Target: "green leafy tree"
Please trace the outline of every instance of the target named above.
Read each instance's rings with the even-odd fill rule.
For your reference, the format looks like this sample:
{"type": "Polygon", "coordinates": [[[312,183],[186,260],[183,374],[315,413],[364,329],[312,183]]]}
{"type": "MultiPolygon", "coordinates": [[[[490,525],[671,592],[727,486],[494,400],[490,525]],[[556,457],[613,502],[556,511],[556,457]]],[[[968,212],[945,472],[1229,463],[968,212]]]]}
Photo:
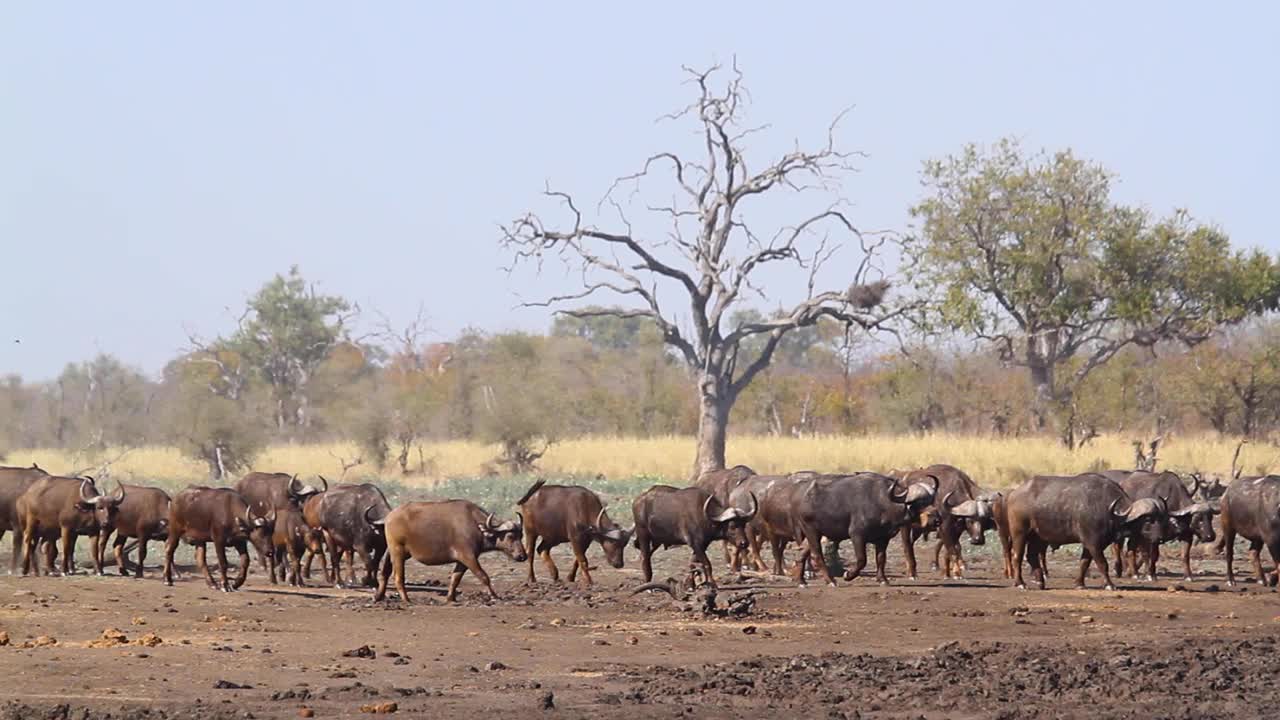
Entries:
{"type": "Polygon", "coordinates": [[[287,275],[277,275],[250,298],[237,330],[231,337],[219,343],[217,349],[237,353],[243,362],[270,388],[274,402],[274,420],[278,433],[290,427],[306,429],[312,422],[310,385],[317,370],[334,348],[347,339],[347,324],[354,306],[340,296],[318,294],[304,279],[295,265],[287,275]]]}
{"type": "Polygon", "coordinates": [[[250,387],[241,387],[234,397],[210,390],[219,384],[219,368],[214,364],[190,358],[181,358],[172,362],[165,368],[160,401],[163,409],[160,439],[177,447],[185,454],[206,464],[212,479],[222,481],[251,467],[254,458],[265,445],[270,433],[258,402],[260,395],[250,387]]]}
{"type": "Polygon", "coordinates": [[[904,243],[913,281],[931,303],[932,318],[944,327],[969,333],[995,344],[1004,361],[1026,368],[1035,389],[1035,412],[1042,429],[1057,415],[1064,442],[1074,446],[1069,419],[1076,391],[1089,375],[1127,346],[1151,347],[1165,339],[1193,345],[1208,339],[1216,329],[1275,306],[1280,279],[1276,266],[1262,252],[1233,252],[1224,232],[1195,222],[1184,211],[1156,222],[1143,210],[1120,205],[1110,198],[1111,176],[1101,167],[1069,152],[1026,154],[1014,141],[1004,140],[986,152],[970,144],[960,154],[926,163],[923,178],[929,196],[911,210],[919,230],[904,243]]]}

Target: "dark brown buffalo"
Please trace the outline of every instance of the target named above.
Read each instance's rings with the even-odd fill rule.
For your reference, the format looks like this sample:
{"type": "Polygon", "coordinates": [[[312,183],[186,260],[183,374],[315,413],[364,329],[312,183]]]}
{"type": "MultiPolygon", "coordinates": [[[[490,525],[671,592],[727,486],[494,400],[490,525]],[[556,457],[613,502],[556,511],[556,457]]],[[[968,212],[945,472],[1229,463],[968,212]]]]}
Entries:
{"type": "Polygon", "coordinates": [[[917,564],[914,549],[915,541],[930,532],[938,533],[932,569],[942,571],[945,577],[963,577],[965,568],[961,551],[960,539],[967,531],[972,545],[979,546],[985,544],[985,531],[995,527],[991,507],[998,494],[985,493],[966,473],[951,465],[936,464],[919,470],[893,472],[889,474],[908,484],[936,478],[939,484],[932,505],[927,508],[920,523],[903,526],[900,533],[907,565],[908,578],[913,580],[917,578],[917,564]],[[941,562],[938,556],[944,552],[941,562]]]}
{"type": "Polygon", "coordinates": [[[122,575],[128,575],[127,564],[127,555],[130,548],[126,547],[127,540],[132,539],[136,541],[138,552],[136,571],[136,578],[143,578],[143,567],[147,554],[147,541],[167,539],[171,498],[166,492],[158,488],[133,485],[121,485],[127,492],[117,507],[114,524],[100,528],[98,541],[99,567],[104,565],[107,541],[113,530],[115,534],[113,549],[118,571],[122,575]]]}
{"type": "Polygon", "coordinates": [[[335,587],[347,587],[342,574],[341,559],[347,557],[351,585],[355,584],[355,556],[359,554],[365,569],[364,586],[375,586],[374,574],[387,548],[380,521],[392,511],[385,496],[377,486],[368,483],[333,486],[322,494],[315,510],[331,560],[335,587]]]}
{"type": "MultiPolygon", "coordinates": [[[[292,507],[300,509],[305,501],[310,497],[322,493],[328,489],[328,483],[322,476],[318,476],[324,488],[318,488],[302,482],[294,475],[279,473],[249,472],[235,484],[235,490],[249,502],[256,515],[263,516],[269,513],[272,509],[282,512],[292,507]]],[[[271,558],[259,555],[261,567],[269,573],[272,583],[276,583],[276,568],[271,558]]]]}
{"type": "Polygon", "coordinates": [[[301,566],[303,557],[306,552],[319,553],[323,556],[324,548],[321,530],[310,527],[306,521],[302,510],[294,506],[278,511],[273,531],[272,542],[276,559],[274,565],[278,570],[279,580],[298,587],[305,586],[301,566]]]}
{"type": "Polygon", "coordinates": [[[326,556],[327,552],[325,545],[323,527],[320,515],[320,510],[324,497],[327,493],[327,491],[308,497],[304,503],[302,509],[304,520],[312,531],[319,534],[319,540],[314,548],[309,545],[305,553],[303,561],[303,577],[310,580],[313,559],[319,558],[326,582],[332,583],[333,579],[329,570],[326,556]]]}
{"type": "Polygon", "coordinates": [[[858,577],[867,564],[866,544],[874,545],[876,553],[877,580],[882,585],[888,583],[885,569],[887,546],[905,525],[916,524],[933,503],[939,481],[931,475],[927,482],[914,482],[908,485],[884,475],[864,472],[851,475],[821,476],[808,483],[795,499],[794,522],[807,543],[798,562],[797,582],[804,584],[803,564],[811,559],[828,584],[836,586],[823,556],[821,541],[824,537],[838,549],[839,543],[847,539],[853,541],[856,563],[844,576],[848,581],[858,577]]]}
{"type": "Polygon", "coordinates": [[[266,517],[255,514],[247,501],[232,488],[190,487],[174,496],[171,503],[163,574],[166,585],[173,585],[173,559],[180,541],[195,546],[197,566],[213,589],[228,592],[241,588],[246,579],[249,565],[248,544],[252,543],[260,554],[270,556],[273,552],[271,541],[276,512],[273,508],[266,517]],[[211,541],[214,545],[221,577],[221,586],[216,582],[206,562],[206,547],[211,541]],[[239,572],[234,582],[229,581],[226,549],[229,545],[239,552],[239,572]]]}
{"type": "Polygon", "coordinates": [[[374,600],[385,599],[389,578],[394,571],[396,588],[402,601],[409,602],[405,584],[405,562],[410,557],[426,565],[454,564],[445,600],[451,602],[456,599],[458,585],[468,569],[484,584],[493,599],[499,599],[489,577],[479,563],[479,556],[487,551],[501,550],[516,562],[525,561],[527,556],[522,542],[522,528],[517,521],[496,522],[495,515],[464,499],[433,502],[414,502],[399,506],[377,522],[385,531],[387,551],[381,567],[381,578],[374,600]]]}
{"type": "Polygon", "coordinates": [[[1035,476],[1007,494],[997,510],[998,521],[1006,527],[1001,533],[1017,587],[1026,588],[1021,571],[1024,558],[1029,561],[1038,585],[1044,587],[1043,563],[1046,549],[1079,543],[1082,549],[1081,560],[1076,586],[1083,589],[1089,563],[1095,563],[1105,582],[1106,590],[1114,589],[1104,552],[1106,548],[1120,539],[1136,536],[1157,542],[1171,535],[1165,506],[1158,498],[1131,499],[1119,484],[1099,474],[1088,473],[1077,476],[1035,476]]]}
{"type": "Polygon", "coordinates": [[[17,499],[37,480],[49,475],[34,463],[29,467],[16,467],[0,466],[0,541],[8,531],[12,533],[12,551],[10,562],[9,575],[17,573],[18,560],[22,557],[23,534],[17,507],[17,499]]]}
{"type": "Polygon", "coordinates": [[[1226,555],[1227,582],[1231,587],[1236,584],[1234,570],[1234,542],[1237,534],[1250,542],[1250,554],[1257,581],[1261,584],[1275,585],[1280,570],[1269,576],[1264,573],[1261,561],[1261,551],[1264,546],[1268,549],[1274,563],[1280,568],[1280,474],[1260,477],[1239,477],[1231,483],[1221,500],[1221,514],[1222,534],[1226,555]]]}
{"type": "Polygon", "coordinates": [[[743,551],[749,546],[744,527],[756,515],[759,505],[754,495],[749,496],[750,505],[745,509],[724,505],[713,494],[700,487],[681,488],[659,485],[648,489],[633,501],[635,547],[640,551],[644,581],[652,581],[652,554],[659,547],[665,548],[683,545],[690,547],[692,554],[692,563],[704,573],[706,581],[714,586],[713,571],[705,550],[715,539],[724,539],[743,551]]]}
{"type": "MultiPolygon", "coordinates": [[[[695,481],[695,486],[703,489],[712,494],[718,502],[727,507],[731,505],[731,494],[751,477],[757,474],[752,468],[744,465],[738,465],[733,467],[705,472],[695,481]]],[[[736,571],[740,563],[741,550],[726,540],[723,544],[726,562],[736,571]]]]}
{"type": "MultiPolygon", "coordinates": [[[[1161,500],[1166,506],[1174,539],[1184,542],[1182,554],[1183,578],[1187,581],[1193,581],[1190,563],[1192,544],[1197,541],[1211,543],[1216,540],[1212,517],[1219,512],[1218,508],[1195,497],[1200,485],[1196,480],[1190,489],[1176,472],[1166,471],[1160,473],[1141,471],[1120,473],[1108,471],[1105,476],[1117,481],[1131,498],[1153,498],[1161,500]]],[[[1154,580],[1160,553],[1160,543],[1154,543],[1140,537],[1130,537],[1128,541],[1129,570],[1134,577],[1139,577],[1141,564],[1147,564],[1146,580],[1154,580]],[[1140,552],[1144,563],[1139,561],[1140,552]]],[[[1115,546],[1115,571],[1118,576],[1124,576],[1123,547],[1118,542],[1115,546]]]]}
{"type": "MultiPolygon", "coordinates": [[[[747,526],[748,541],[750,545],[754,534],[758,545],[761,541],[769,543],[774,563],[772,570],[775,575],[785,575],[784,552],[788,543],[795,542],[804,545],[804,536],[795,510],[799,507],[800,499],[811,484],[823,475],[809,471],[803,471],[784,476],[758,476],[751,479],[750,484],[761,489],[758,495],[760,510],[747,526]]],[[[806,568],[797,563],[792,572],[797,578],[802,577],[806,568]]]]}
{"type": "Polygon", "coordinates": [[[23,574],[39,572],[34,556],[38,542],[47,542],[45,555],[47,572],[52,574],[53,542],[60,540],[62,574],[67,575],[75,573],[74,549],[77,536],[90,535],[92,557],[96,573],[103,574],[100,562],[98,535],[101,527],[112,527],[118,505],[126,495],[122,486],[112,495],[101,495],[91,477],[77,478],[46,476],[33,482],[17,501],[17,509],[24,536],[23,574]]]}
{"type": "Polygon", "coordinates": [[[585,552],[593,541],[599,543],[610,565],[616,569],[624,566],[624,549],[633,531],[620,527],[610,519],[600,498],[589,489],[578,486],[545,485],[545,481],[540,479],[533,484],[518,503],[528,564],[528,583],[536,582],[534,571],[534,549],[542,558],[554,582],[559,582],[559,572],[550,554],[551,549],[562,543],[570,544],[576,560],[569,572],[568,581],[574,582],[577,571],[581,568],[584,584],[592,584],[585,552]]]}

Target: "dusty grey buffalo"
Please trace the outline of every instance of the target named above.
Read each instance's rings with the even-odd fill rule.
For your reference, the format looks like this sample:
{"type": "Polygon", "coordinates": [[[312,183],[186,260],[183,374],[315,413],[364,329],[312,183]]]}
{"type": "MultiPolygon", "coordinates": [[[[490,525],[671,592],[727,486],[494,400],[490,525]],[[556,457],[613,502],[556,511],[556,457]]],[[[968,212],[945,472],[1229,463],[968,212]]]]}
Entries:
{"type": "Polygon", "coordinates": [[[1257,581],[1262,584],[1275,585],[1280,570],[1268,576],[1264,573],[1261,561],[1261,551],[1264,546],[1268,549],[1274,563],[1280,568],[1280,474],[1260,477],[1241,477],[1231,482],[1221,500],[1221,514],[1222,534],[1226,555],[1227,583],[1235,586],[1234,561],[1234,542],[1237,534],[1250,542],[1250,554],[1257,581]]]}
{"type": "MultiPolygon", "coordinates": [[[[1118,473],[1111,471],[1103,474],[1118,482],[1132,499],[1148,498],[1159,499],[1166,506],[1172,533],[1171,540],[1183,541],[1182,558],[1183,576],[1186,581],[1193,580],[1190,561],[1193,542],[1213,543],[1217,537],[1213,527],[1213,516],[1219,512],[1218,507],[1195,497],[1200,485],[1196,480],[1189,489],[1177,473],[1170,471],[1159,472],[1137,471],[1118,473]]],[[[1147,567],[1146,580],[1153,580],[1156,574],[1161,544],[1139,536],[1134,536],[1127,539],[1128,569],[1135,578],[1140,575],[1140,554],[1147,567]]],[[[1115,545],[1115,572],[1119,577],[1125,574],[1124,549],[1121,542],[1115,545]]]]}
{"type": "Polygon", "coordinates": [[[741,550],[749,547],[743,527],[755,516],[759,504],[754,496],[749,496],[750,504],[745,508],[727,506],[716,499],[713,494],[700,487],[681,488],[659,485],[648,489],[633,501],[632,507],[635,524],[635,546],[640,552],[643,576],[646,583],[652,580],[652,553],[660,547],[688,546],[692,553],[692,564],[700,569],[708,583],[714,584],[713,571],[705,549],[716,539],[726,539],[741,550]]]}
{"type": "Polygon", "coordinates": [[[550,554],[551,549],[565,542],[571,546],[575,560],[567,579],[572,583],[581,568],[584,584],[592,584],[585,552],[592,542],[599,543],[610,565],[615,568],[623,567],[625,546],[632,533],[631,529],[623,529],[611,520],[601,499],[589,489],[579,486],[546,485],[544,480],[538,479],[518,502],[528,563],[528,583],[535,583],[534,564],[535,549],[546,565],[553,581],[559,582],[559,572],[550,554]]]}
{"type": "Polygon", "coordinates": [[[803,564],[811,559],[827,583],[834,586],[835,582],[823,557],[821,539],[834,543],[837,551],[840,541],[850,540],[854,547],[856,561],[845,577],[850,580],[858,577],[867,564],[867,544],[875,547],[877,580],[882,584],[888,584],[885,569],[887,546],[905,525],[918,524],[936,496],[938,480],[933,477],[906,485],[893,478],[875,473],[864,472],[850,475],[821,476],[809,483],[796,499],[795,515],[797,527],[807,543],[799,561],[798,581],[804,584],[803,564]]]}
{"type": "Polygon", "coordinates": [[[384,600],[392,573],[401,601],[409,602],[405,584],[405,562],[410,558],[427,565],[453,564],[446,600],[455,601],[458,586],[465,572],[469,569],[485,586],[492,598],[499,599],[489,577],[479,563],[479,556],[487,551],[501,550],[516,562],[525,561],[526,555],[521,539],[522,529],[518,522],[496,520],[495,515],[464,499],[432,502],[411,502],[400,506],[376,522],[385,529],[387,551],[381,567],[381,578],[374,600],[384,600]]]}
{"type": "Polygon", "coordinates": [[[114,524],[101,526],[99,533],[99,566],[104,565],[107,540],[114,530],[115,534],[113,549],[118,571],[122,575],[127,575],[127,540],[134,539],[138,550],[136,577],[143,578],[143,567],[147,554],[147,541],[167,539],[171,498],[166,492],[158,488],[133,485],[122,486],[126,493],[117,506],[114,524]]]}
{"type": "Polygon", "coordinates": [[[926,509],[919,523],[904,525],[900,531],[909,579],[917,579],[917,566],[914,548],[915,541],[933,531],[939,535],[934,550],[933,570],[942,570],[945,577],[963,577],[965,568],[961,551],[961,539],[967,532],[971,545],[980,546],[985,543],[985,531],[995,528],[992,507],[1000,493],[986,493],[963,471],[951,465],[937,464],[920,469],[889,474],[908,484],[936,479],[938,484],[933,504],[926,509]]]}
{"type": "Polygon", "coordinates": [[[92,559],[97,573],[102,574],[99,553],[98,535],[101,528],[113,526],[117,507],[126,495],[121,485],[112,495],[100,494],[92,477],[76,478],[48,476],[35,480],[17,500],[17,510],[24,537],[24,551],[23,572],[39,572],[34,556],[37,544],[46,541],[46,571],[52,574],[53,542],[61,540],[61,570],[64,575],[75,573],[74,550],[77,536],[90,535],[92,559]]]}
{"type": "Polygon", "coordinates": [[[336,485],[322,494],[314,513],[322,530],[325,544],[330,554],[335,587],[345,587],[349,584],[343,579],[341,564],[343,556],[347,559],[350,584],[356,584],[355,556],[359,555],[365,570],[362,584],[371,587],[375,585],[374,575],[386,549],[383,525],[379,522],[391,512],[391,507],[382,491],[375,485],[365,483],[336,485]]]}
{"type": "Polygon", "coordinates": [[[173,585],[174,556],[180,541],[195,546],[197,566],[213,589],[229,592],[240,588],[246,580],[249,564],[248,545],[251,541],[260,554],[269,555],[273,553],[271,538],[277,513],[273,510],[265,517],[254,514],[250,504],[233,489],[201,487],[188,487],[171,500],[163,575],[166,585],[173,585]],[[221,583],[216,582],[206,563],[206,547],[211,541],[214,545],[220,571],[221,583]],[[239,552],[239,572],[234,582],[228,580],[228,563],[226,549],[229,545],[239,552]]]}
{"type": "Polygon", "coordinates": [[[1046,549],[1071,544],[1081,544],[1082,552],[1076,586],[1083,589],[1088,565],[1093,562],[1103,576],[1106,589],[1114,589],[1104,552],[1107,547],[1123,538],[1138,537],[1157,543],[1172,536],[1164,503],[1153,498],[1131,499],[1119,484],[1099,474],[1089,473],[1078,476],[1035,476],[1007,494],[996,513],[1003,528],[1001,534],[1017,587],[1025,588],[1022,572],[1023,559],[1028,559],[1038,585],[1044,587],[1043,561],[1046,549]]]}
{"type": "Polygon", "coordinates": [[[37,480],[49,475],[34,463],[29,467],[18,467],[0,466],[0,541],[8,531],[12,534],[12,550],[9,574],[17,573],[18,560],[22,557],[23,537],[22,528],[17,509],[17,499],[37,480]]]}

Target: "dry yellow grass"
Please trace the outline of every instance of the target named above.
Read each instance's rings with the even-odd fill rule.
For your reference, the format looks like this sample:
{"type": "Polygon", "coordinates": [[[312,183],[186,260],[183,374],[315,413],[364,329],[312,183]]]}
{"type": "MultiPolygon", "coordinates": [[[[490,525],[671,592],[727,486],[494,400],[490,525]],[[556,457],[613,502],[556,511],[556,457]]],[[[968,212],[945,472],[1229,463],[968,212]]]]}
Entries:
{"type": "MultiPolygon", "coordinates": [[[[959,466],[987,487],[1008,487],[1031,473],[1071,474],[1098,467],[1132,467],[1133,451],[1130,439],[1117,436],[1099,438],[1083,449],[1071,452],[1049,437],[1006,438],[934,434],[922,436],[832,436],[797,438],[740,435],[729,440],[729,462],[746,464],[761,472],[777,473],[805,469],[826,471],[869,470],[881,471],[944,462],[959,466]]],[[[694,447],[692,437],[651,438],[593,437],[565,441],[552,447],[540,463],[541,473],[550,477],[600,474],[612,478],[646,476],[680,482],[689,475],[694,447]]],[[[43,449],[10,451],[4,461],[22,466],[34,461],[52,472],[69,472],[83,468],[97,468],[104,460],[113,459],[110,476],[125,480],[162,480],[168,483],[206,482],[206,468],[169,447],[142,447],[124,452],[115,449],[93,456],[76,455],[66,451],[43,449]]],[[[427,472],[401,480],[408,486],[428,486],[443,478],[479,476],[498,448],[475,442],[452,441],[426,444],[421,452],[427,472]]],[[[354,445],[340,444],[274,445],[261,454],[255,464],[258,469],[324,475],[333,481],[341,475],[341,460],[359,455],[354,445]]],[[[1168,439],[1160,454],[1162,468],[1227,473],[1236,440],[1208,435],[1168,439]]],[[[1280,447],[1260,444],[1246,446],[1240,460],[1248,473],[1280,468],[1280,447]]],[[[364,464],[349,471],[347,479],[378,475],[374,469],[364,464]]],[[[397,471],[388,468],[383,477],[400,479],[397,471]]],[[[415,452],[413,466],[420,464],[415,452]]]]}

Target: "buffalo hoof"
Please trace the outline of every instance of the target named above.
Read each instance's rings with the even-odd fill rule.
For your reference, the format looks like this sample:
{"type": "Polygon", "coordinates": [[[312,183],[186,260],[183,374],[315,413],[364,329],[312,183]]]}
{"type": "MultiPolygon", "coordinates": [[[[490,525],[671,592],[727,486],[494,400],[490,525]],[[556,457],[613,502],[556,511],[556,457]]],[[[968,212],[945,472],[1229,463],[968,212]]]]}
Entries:
{"type": "MultiPolygon", "coordinates": [[[[937,572],[940,568],[938,564],[939,563],[934,562],[930,564],[930,570],[934,572],[937,572]]],[[[913,577],[909,578],[912,579],[916,579],[913,577]]]]}
{"type": "Polygon", "coordinates": [[[1155,577],[1150,574],[1146,574],[1142,579],[1146,582],[1150,583],[1155,581],[1155,577]]]}
{"type": "Polygon", "coordinates": [[[879,580],[877,584],[882,587],[886,587],[889,586],[889,582],[886,580],[879,580]]]}
{"type": "Polygon", "coordinates": [[[1191,575],[1187,575],[1181,579],[1185,582],[1193,582],[1195,581],[1193,577],[1191,575]]]}
{"type": "Polygon", "coordinates": [[[827,582],[827,586],[831,588],[835,588],[837,587],[837,583],[833,580],[827,582]]]}
{"type": "Polygon", "coordinates": [[[1107,591],[1116,591],[1117,587],[1113,584],[1109,583],[1105,585],[1103,589],[1107,591]]]}
{"type": "Polygon", "coordinates": [[[1024,583],[1019,582],[1014,585],[1015,588],[1023,591],[1027,590],[1027,585],[1024,583]]]}
{"type": "Polygon", "coordinates": [[[1226,583],[1228,587],[1235,587],[1237,586],[1237,582],[1233,580],[1228,580],[1227,583],[1226,583]]]}
{"type": "MultiPolygon", "coordinates": [[[[907,578],[910,581],[918,581],[918,578],[919,579],[917,575],[911,574],[913,575],[908,575],[907,578]]],[[[936,571],[938,568],[935,566],[933,569],[936,571]]]]}

